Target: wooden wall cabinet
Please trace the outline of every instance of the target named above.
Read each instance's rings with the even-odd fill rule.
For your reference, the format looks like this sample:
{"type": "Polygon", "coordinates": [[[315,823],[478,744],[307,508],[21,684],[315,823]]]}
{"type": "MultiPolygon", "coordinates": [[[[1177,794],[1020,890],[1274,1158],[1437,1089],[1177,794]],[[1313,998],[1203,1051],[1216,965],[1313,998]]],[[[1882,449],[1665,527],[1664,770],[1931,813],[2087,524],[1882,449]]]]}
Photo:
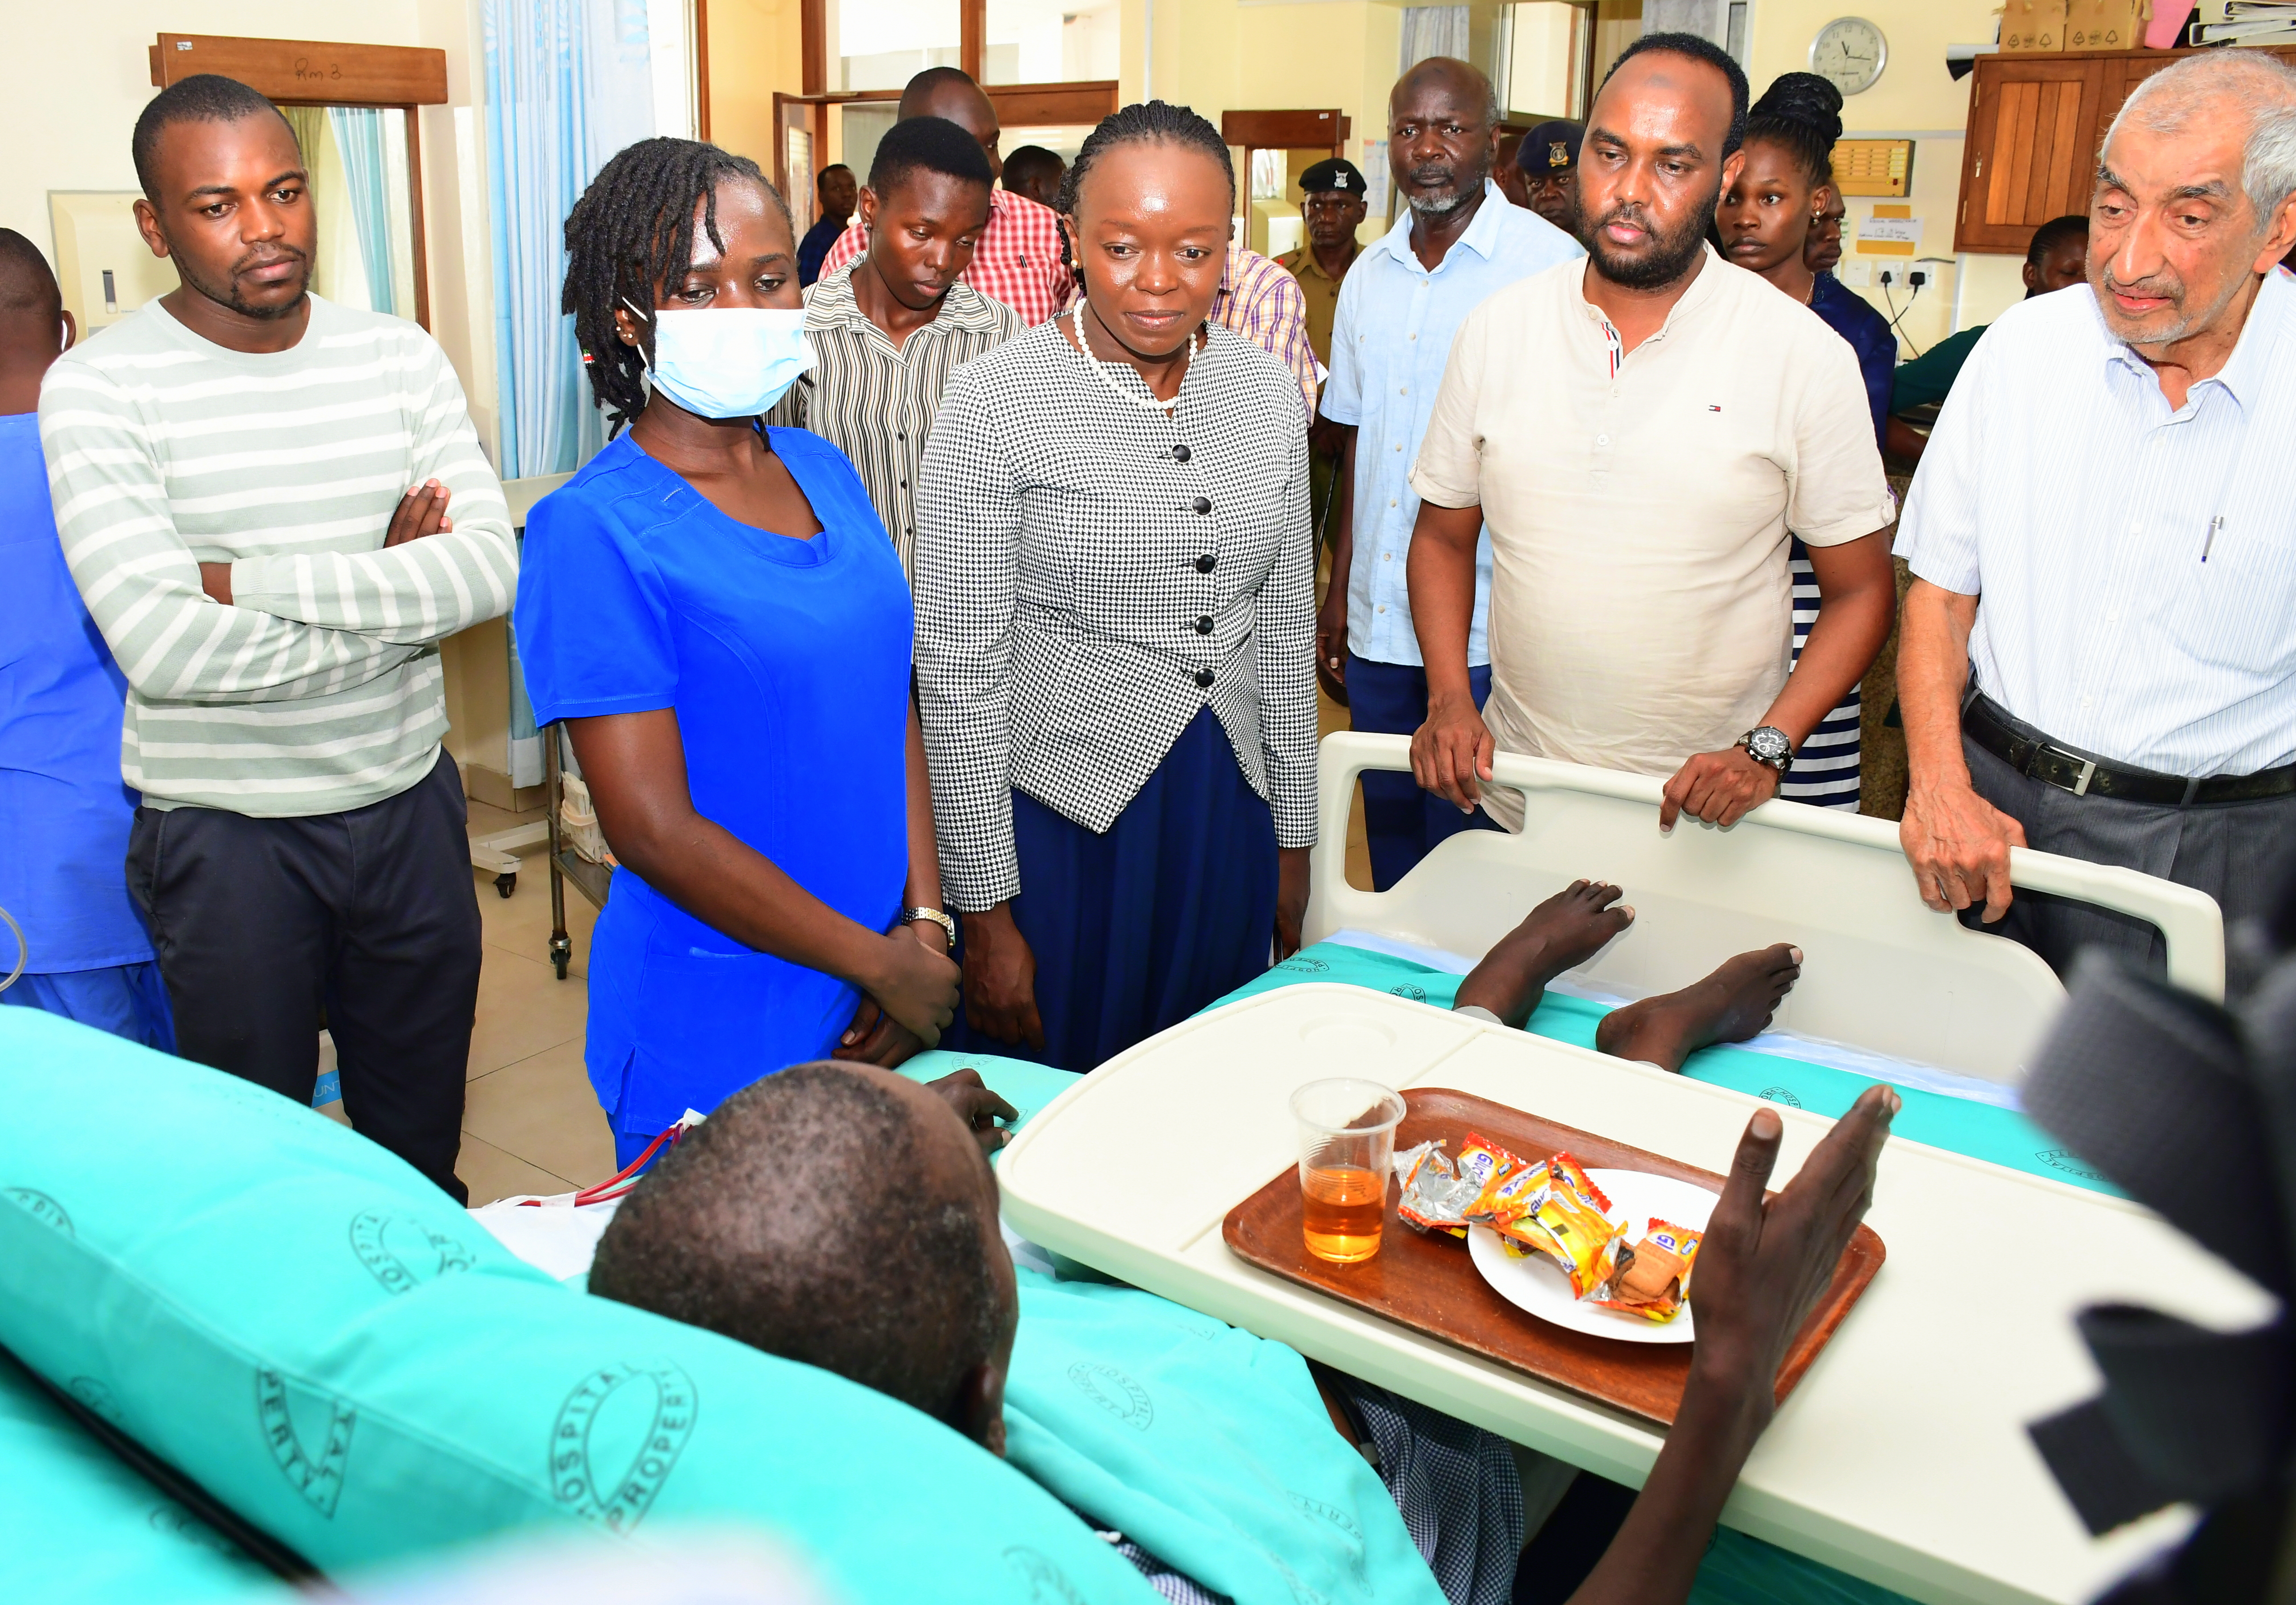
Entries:
{"type": "MultiPolygon", "coordinates": [[[[1979,58],[1973,75],[1955,239],[1956,251],[2023,254],[2036,227],[2053,217],[2089,209],[2100,144],[2113,118],[2138,82],[2194,51],[2140,50],[1998,54],[1979,58]]],[[[2296,66],[2296,47],[2276,47],[2270,53],[2296,66]]]]}

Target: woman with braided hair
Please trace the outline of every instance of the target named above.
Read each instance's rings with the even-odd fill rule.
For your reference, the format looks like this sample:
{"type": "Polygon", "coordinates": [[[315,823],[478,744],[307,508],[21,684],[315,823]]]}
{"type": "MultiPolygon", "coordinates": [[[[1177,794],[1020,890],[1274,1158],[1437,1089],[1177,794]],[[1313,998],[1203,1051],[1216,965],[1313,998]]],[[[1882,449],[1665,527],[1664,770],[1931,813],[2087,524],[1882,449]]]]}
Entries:
{"type": "Polygon", "coordinates": [[[853,467],[833,446],[802,430],[766,428],[759,419],[808,365],[790,213],[754,163],[704,143],[660,137],[635,143],[609,161],[567,218],[564,294],[595,399],[610,416],[614,439],[529,516],[514,625],[537,722],[564,721],[619,866],[593,942],[586,1063],[626,1165],[690,1107],[705,1111],[758,1076],[837,1052],[889,1065],[936,1041],[956,1003],[920,740],[910,698],[911,602],[901,565],[853,467]]]}
{"type": "MultiPolygon", "coordinates": [[[[1806,249],[1812,232],[1836,202],[1831,157],[1841,130],[1842,94],[1829,80],[1809,72],[1782,74],[1749,111],[1744,138],[1745,166],[1717,209],[1715,229],[1726,259],[1751,271],[1808,307],[1848,342],[1858,358],[1880,446],[1897,357],[1896,338],[1880,313],[1825,271],[1812,271],[1806,249]]],[[[1854,684],[1846,700],[1823,720],[1798,752],[1778,790],[1784,798],[1855,811],[1859,805],[1861,696],[1854,684]]],[[[1818,585],[1806,549],[1797,537],[1790,546],[1796,660],[1818,615],[1818,585]]]]}
{"type": "Polygon", "coordinates": [[[918,684],[947,888],[964,924],[964,1015],[952,1041],[972,1050],[1019,1043],[1048,1063],[1085,1071],[1246,982],[1298,946],[1316,825],[1309,467],[1296,381],[1272,356],[1211,320],[1234,206],[1233,166],[1218,131],[1187,109],[1149,101],[1103,120],[1066,174],[1057,210],[1083,296],[1070,310],[957,370],[946,393],[921,465],[916,558],[918,684]]]}

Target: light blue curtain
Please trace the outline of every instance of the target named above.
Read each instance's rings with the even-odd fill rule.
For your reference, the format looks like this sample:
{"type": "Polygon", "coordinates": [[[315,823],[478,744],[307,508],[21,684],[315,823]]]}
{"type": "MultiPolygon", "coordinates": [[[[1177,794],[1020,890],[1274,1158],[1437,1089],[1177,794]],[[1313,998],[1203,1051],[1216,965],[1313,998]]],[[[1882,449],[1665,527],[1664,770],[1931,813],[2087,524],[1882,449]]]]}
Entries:
{"type": "MultiPolygon", "coordinates": [[[[563,224],[574,204],[604,163],[622,147],[655,133],[645,0],[486,0],[483,12],[501,446],[504,479],[572,471],[603,445],[603,428],[581,368],[571,318],[559,310],[565,266],[563,224]]],[[[542,750],[512,636],[510,755],[512,784],[529,787],[543,779],[542,750]]]]}
{"type": "Polygon", "coordinates": [[[590,401],[569,317],[560,313],[565,217],[597,171],[617,151],[654,132],[645,0],[485,0],[484,20],[503,478],[570,472],[603,445],[603,425],[590,401]]]}
{"type": "Polygon", "coordinates": [[[396,315],[394,261],[390,226],[389,176],[383,142],[385,135],[384,112],[376,108],[327,107],[329,125],[340,151],[347,176],[348,201],[352,212],[373,311],[396,315]]]}

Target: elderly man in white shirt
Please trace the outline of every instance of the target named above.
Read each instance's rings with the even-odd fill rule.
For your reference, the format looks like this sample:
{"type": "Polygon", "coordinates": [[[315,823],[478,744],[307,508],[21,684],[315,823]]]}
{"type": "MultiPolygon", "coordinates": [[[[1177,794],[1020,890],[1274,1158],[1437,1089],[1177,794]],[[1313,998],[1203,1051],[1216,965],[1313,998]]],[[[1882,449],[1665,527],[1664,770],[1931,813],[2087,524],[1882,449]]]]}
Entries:
{"type": "Polygon", "coordinates": [[[2160,940],[2149,925],[2086,905],[2010,889],[2007,849],[2020,845],[2144,871],[2210,893],[2231,921],[2263,912],[2272,864],[2296,838],[2296,285],[2276,264],[2296,241],[2296,73],[2258,53],[2229,51],[2187,59],[2144,80],[2114,119],[2103,151],[2092,213],[2087,291],[2067,289],[2012,307],[1979,342],[1942,414],[1907,502],[1897,546],[1916,577],[1906,602],[1898,676],[1912,774],[1900,837],[1925,900],[1935,909],[1974,910],[2064,971],[2079,947],[2098,944],[2160,964],[2160,940]]]}

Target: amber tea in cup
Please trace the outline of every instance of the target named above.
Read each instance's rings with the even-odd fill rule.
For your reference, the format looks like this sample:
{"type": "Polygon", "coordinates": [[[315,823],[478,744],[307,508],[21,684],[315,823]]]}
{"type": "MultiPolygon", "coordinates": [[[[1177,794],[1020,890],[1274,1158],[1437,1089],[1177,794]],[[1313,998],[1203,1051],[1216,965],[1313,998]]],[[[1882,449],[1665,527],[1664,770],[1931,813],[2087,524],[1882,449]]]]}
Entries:
{"type": "Polygon", "coordinates": [[[1391,1089],[1363,1078],[1340,1077],[1312,1082],[1295,1092],[1291,1101],[1299,1126],[1305,1247],[1314,1255],[1334,1263],[1355,1263],[1373,1257],[1380,1248],[1395,1131],[1405,1112],[1404,1100],[1391,1089]]]}

